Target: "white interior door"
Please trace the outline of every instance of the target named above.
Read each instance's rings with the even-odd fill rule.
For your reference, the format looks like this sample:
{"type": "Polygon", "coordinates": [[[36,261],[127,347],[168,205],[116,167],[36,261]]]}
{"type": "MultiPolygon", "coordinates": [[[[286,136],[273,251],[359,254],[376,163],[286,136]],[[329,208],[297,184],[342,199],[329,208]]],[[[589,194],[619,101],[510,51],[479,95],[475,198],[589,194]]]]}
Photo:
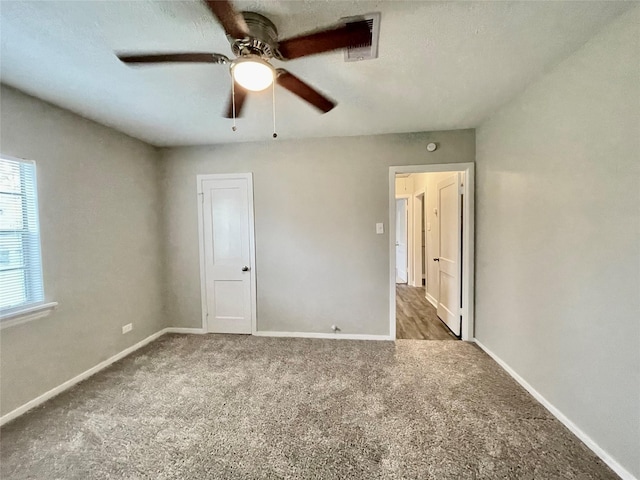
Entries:
{"type": "Polygon", "coordinates": [[[204,176],[201,181],[202,207],[202,233],[204,265],[204,306],[206,310],[206,331],[216,333],[234,333],[251,334],[255,307],[252,261],[253,255],[253,208],[251,182],[251,176],[212,176],[204,176]]]}
{"type": "Polygon", "coordinates": [[[408,274],[407,270],[408,266],[408,217],[407,198],[401,198],[396,200],[396,283],[407,283],[408,279],[408,274]]]}
{"type": "Polygon", "coordinates": [[[439,291],[437,314],[456,335],[460,336],[461,332],[460,310],[461,266],[461,241],[462,207],[460,188],[460,173],[455,173],[438,183],[437,188],[437,209],[439,228],[439,271],[438,275],[439,291]]]}

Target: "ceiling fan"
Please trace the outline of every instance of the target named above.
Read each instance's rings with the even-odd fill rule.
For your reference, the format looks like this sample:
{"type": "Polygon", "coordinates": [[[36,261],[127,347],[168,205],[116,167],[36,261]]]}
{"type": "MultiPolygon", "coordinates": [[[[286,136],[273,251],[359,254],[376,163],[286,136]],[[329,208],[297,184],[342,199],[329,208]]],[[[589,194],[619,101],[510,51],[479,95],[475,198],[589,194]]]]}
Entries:
{"type": "Polygon", "coordinates": [[[230,42],[232,51],[236,57],[233,61],[226,56],[218,53],[170,53],[135,55],[129,54],[118,54],[118,59],[127,64],[192,63],[205,63],[228,64],[233,81],[232,94],[224,116],[228,118],[234,118],[240,116],[248,91],[261,91],[275,83],[283,87],[325,113],[334,108],[336,103],[285,69],[272,67],[270,59],[289,60],[344,48],[371,44],[371,33],[368,23],[363,20],[305,34],[279,41],[276,27],[267,17],[254,12],[237,12],[229,0],[206,0],[205,4],[217,19],[225,31],[230,42]]]}

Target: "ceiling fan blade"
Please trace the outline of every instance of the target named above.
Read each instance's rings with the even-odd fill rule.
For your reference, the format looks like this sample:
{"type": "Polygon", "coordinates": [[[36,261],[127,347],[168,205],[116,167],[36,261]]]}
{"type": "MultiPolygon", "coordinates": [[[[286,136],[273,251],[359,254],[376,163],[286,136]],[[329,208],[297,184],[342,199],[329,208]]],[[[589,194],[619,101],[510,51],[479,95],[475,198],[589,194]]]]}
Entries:
{"type": "Polygon", "coordinates": [[[335,107],[336,103],[325,96],[294,75],[283,69],[277,69],[277,82],[278,84],[322,111],[323,113],[327,113],[335,107]]]}
{"type": "MultiPolygon", "coordinates": [[[[235,83],[235,117],[237,118],[241,116],[242,109],[247,95],[248,91],[242,87],[237,83],[235,83]]],[[[227,107],[224,114],[224,118],[233,118],[233,100],[234,96],[231,92],[229,99],[227,107]]]]}
{"type": "Polygon", "coordinates": [[[118,57],[122,62],[129,64],[152,63],[226,63],[230,60],[226,56],[214,53],[168,53],[164,54],[125,55],[123,54],[118,55],[118,57]]]}
{"type": "Polygon", "coordinates": [[[283,59],[288,60],[329,51],[360,45],[371,45],[371,33],[367,21],[360,21],[351,23],[335,28],[307,34],[283,40],[279,44],[278,49],[283,59]]]}
{"type": "Polygon", "coordinates": [[[249,29],[243,17],[234,7],[230,1],[226,0],[206,0],[205,3],[217,19],[227,34],[235,39],[241,39],[247,37],[249,34],[249,29]]]}

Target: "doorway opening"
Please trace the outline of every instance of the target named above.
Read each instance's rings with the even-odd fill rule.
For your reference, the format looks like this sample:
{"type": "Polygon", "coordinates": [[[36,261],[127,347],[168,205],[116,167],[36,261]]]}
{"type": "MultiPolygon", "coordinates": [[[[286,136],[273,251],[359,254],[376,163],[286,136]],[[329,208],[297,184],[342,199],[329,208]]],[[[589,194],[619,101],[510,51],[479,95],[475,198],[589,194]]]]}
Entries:
{"type": "Polygon", "coordinates": [[[390,252],[390,333],[393,338],[402,339],[447,340],[472,340],[473,334],[473,164],[440,164],[422,166],[390,167],[390,224],[390,252]]]}

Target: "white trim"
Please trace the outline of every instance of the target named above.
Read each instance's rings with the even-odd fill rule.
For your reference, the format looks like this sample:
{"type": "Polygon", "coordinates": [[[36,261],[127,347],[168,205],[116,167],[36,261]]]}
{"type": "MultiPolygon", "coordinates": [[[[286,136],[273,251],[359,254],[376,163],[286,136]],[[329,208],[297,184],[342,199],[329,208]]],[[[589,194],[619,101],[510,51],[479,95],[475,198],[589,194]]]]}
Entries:
{"type": "Polygon", "coordinates": [[[206,329],[200,328],[177,327],[168,327],[163,330],[164,333],[190,334],[205,334],[207,333],[206,329]]]}
{"type": "Polygon", "coordinates": [[[207,301],[205,260],[203,202],[201,199],[204,193],[202,187],[202,182],[208,180],[237,179],[247,179],[247,185],[248,202],[249,212],[249,248],[251,280],[251,333],[255,334],[257,327],[257,297],[256,274],[255,245],[255,225],[254,208],[253,183],[252,172],[246,173],[222,174],[197,174],[198,220],[199,252],[200,266],[201,300],[202,322],[201,327],[205,334],[208,332],[207,318],[207,301]]]}
{"type": "Polygon", "coordinates": [[[554,416],[562,423],[617,474],[624,480],[637,480],[637,478],[627,470],[583,431],[568,418],[563,413],[527,382],[504,361],[475,338],[472,340],[485,352],[517,382],[526,390],[554,416]]]}
{"type": "Polygon", "coordinates": [[[256,277],[257,275],[255,253],[255,216],[253,188],[253,178],[252,173],[245,174],[248,181],[248,196],[249,218],[249,247],[251,276],[251,295],[252,335],[257,331],[257,282],[256,277]]]}
{"type": "Polygon", "coordinates": [[[207,331],[207,301],[206,278],[205,257],[204,234],[204,230],[203,219],[204,221],[203,197],[202,182],[204,175],[197,175],[197,203],[198,225],[199,251],[200,275],[201,299],[201,329],[207,331]]]}
{"type": "Polygon", "coordinates": [[[475,214],[474,197],[475,167],[474,163],[454,163],[448,164],[397,166],[389,167],[389,224],[390,228],[389,241],[389,307],[389,327],[390,337],[395,338],[396,334],[395,261],[395,230],[390,227],[395,225],[395,177],[397,173],[464,172],[464,199],[463,204],[464,218],[462,243],[463,247],[462,310],[462,340],[472,340],[474,336],[474,260],[475,256],[474,249],[474,232],[475,214]]]}
{"type": "Polygon", "coordinates": [[[425,295],[426,300],[430,302],[431,303],[433,307],[437,309],[437,302],[436,300],[430,293],[426,292],[425,295]]]}
{"type": "Polygon", "coordinates": [[[41,395],[8,413],[0,417],[0,426],[12,420],[25,413],[29,410],[39,405],[63,392],[107,367],[117,361],[139,349],[160,337],[165,333],[166,329],[155,333],[100,363],[41,395]]]}
{"type": "Polygon", "coordinates": [[[363,340],[386,341],[392,341],[396,339],[388,335],[349,334],[337,333],[300,332],[289,332],[267,331],[256,331],[253,335],[265,337],[284,337],[307,338],[327,339],[348,340],[363,340]]]}
{"type": "MultiPolygon", "coordinates": [[[[406,200],[406,211],[407,223],[406,227],[407,233],[407,261],[406,265],[407,269],[407,285],[411,285],[411,281],[413,276],[413,228],[413,209],[412,194],[396,194],[395,199],[406,200]]],[[[395,232],[395,225],[394,223],[393,228],[395,232]]],[[[391,223],[389,228],[392,228],[391,223]]],[[[395,241],[394,246],[395,248],[395,241]]],[[[395,233],[394,234],[395,239],[395,233]]]]}
{"type": "Polygon", "coordinates": [[[414,193],[412,201],[413,201],[413,215],[412,224],[414,228],[413,237],[414,242],[413,247],[413,267],[412,286],[417,287],[423,287],[422,281],[425,277],[422,267],[426,259],[427,258],[423,258],[422,247],[422,242],[425,242],[425,254],[426,252],[426,228],[425,231],[425,236],[422,235],[422,228],[416,229],[416,226],[422,227],[425,220],[422,215],[423,211],[426,212],[426,189],[422,188],[414,193]],[[418,202],[424,205],[424,209],[418,209],[418,202]],[[417,239],[419,242],[415,243],[417,239]]]}
{"type": "MultiPolygon", "coordinates": [[[[114,363],[155,340],[167,333],[192,334],[207,334],[206,328],[167,327],[155,333],[76,376],[68,380],[17,408],[0,417],[0,426],[20,416],[74,386],[80,382],[90,377],[114,363]]],[[[321,333],[289,332],[275,332],[263,331],[254,333],[258,336],[271,337],[325,338],[360,340],[394,340],[390,336],[380,335],[343,334],[321,333]]]]}
{"type": "Polygon", "coordinates": [[[0,315],[0,330],[17,325],[25,323],[48,316],[55,310],[58,305],[57,301],[34,305],[17,310],[6,312],[0,315]]]}
{"type": "Polygon", "coordinates": [[[36,164],[35,160],[22,158],[18,157],[15,157],[3,154],[0,154],[0,158],[7,160],[12,161],[30,164],[34,165],[36,164]]]}

